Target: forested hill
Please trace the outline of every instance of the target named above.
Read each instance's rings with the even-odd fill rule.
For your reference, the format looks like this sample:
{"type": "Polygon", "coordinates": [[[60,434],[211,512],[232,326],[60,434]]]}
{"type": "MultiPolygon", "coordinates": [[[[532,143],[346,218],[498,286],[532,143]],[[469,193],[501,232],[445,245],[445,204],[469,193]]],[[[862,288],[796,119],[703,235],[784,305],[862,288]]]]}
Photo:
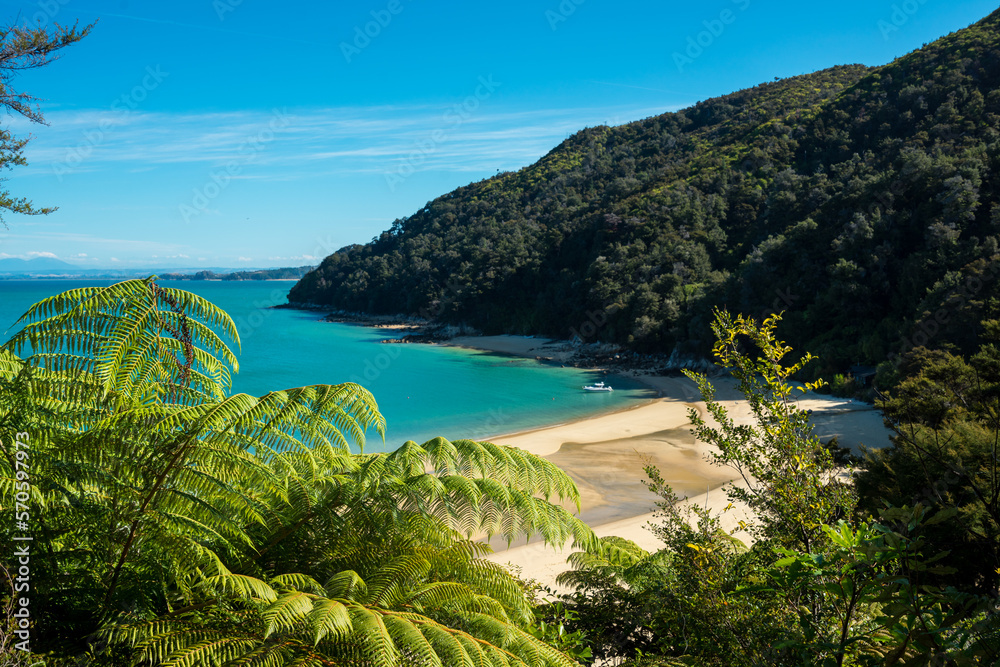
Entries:
{"type": "Polygon", "coordinates": [[[466,322],[489,332],[527,333],[621,342],[639,350],[706,352],[708,314],[715,305],[757,316],[773,308],[786,311],[782,332],[794,346],[821,355],[823,369],[881,360],[913,344],[974,346],[981,318],[995,316],[998,273],[1000,122],[1000,11],[979,22],[880,68],[845,66],[769,83],[697,104],[690,108],[613,128],[602,126],[579,131],[532,166],[460,188],[433,201],[368,244],[349,246],[330,256],[291,289],[290,301],[375,313],[423,313],[450,322],[466,322]]]}

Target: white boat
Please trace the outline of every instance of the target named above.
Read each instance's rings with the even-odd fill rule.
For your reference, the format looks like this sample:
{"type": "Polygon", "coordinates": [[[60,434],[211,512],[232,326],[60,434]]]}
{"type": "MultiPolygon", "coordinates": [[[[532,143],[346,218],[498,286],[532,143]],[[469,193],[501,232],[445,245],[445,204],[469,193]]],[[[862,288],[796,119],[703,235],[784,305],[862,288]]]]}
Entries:
{"type": "Polygon", "coordinates": [[[613,388],[603,382],[597,382],[591,385],[584,386],[583,389],[587,391],[599,391],[609,392],[613,391],[613,388]]]}

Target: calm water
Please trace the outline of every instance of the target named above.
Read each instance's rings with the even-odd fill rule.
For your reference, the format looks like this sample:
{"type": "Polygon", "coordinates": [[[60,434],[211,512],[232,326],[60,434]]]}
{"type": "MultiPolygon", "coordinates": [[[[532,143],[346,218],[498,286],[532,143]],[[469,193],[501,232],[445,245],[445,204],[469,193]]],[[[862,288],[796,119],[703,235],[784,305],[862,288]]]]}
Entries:
{"type": "MultiPolygon", "coordinates": [[[[242,342],[239,373],[234,377],[234,391],[256,395],[301,385],[355,381],[371,390],[387,420],[386,444],[371,432],[366,451],[391,450],[407,440],[424,441],[435,436],[476,439],[558,423],[628,406],[653,394],[631,379],[614,377],[611,382],[616,390],[611,394],[582,392],[582,385],[605,378],[597,372],[549,366],[530,360],[433,345],[390,345],[377,342],[392,334],[368,328],[321,322],[317,313],[271,309],[284,301],[291,282],[250,282],[163,281],[162,285],[192,291],[225,309],[236,323],[242,342]]],[[[17,318],[33,303],[64,290],[106,282],[56,281],[0,281],[0,340],[7,340],[17,318]]]]}

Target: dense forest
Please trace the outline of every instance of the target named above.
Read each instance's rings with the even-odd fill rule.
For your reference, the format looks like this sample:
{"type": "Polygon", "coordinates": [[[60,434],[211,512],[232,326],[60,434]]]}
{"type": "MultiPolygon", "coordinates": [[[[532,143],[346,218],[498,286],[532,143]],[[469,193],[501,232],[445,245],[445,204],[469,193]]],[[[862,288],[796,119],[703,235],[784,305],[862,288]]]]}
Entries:
{"type": "Polygon", "coordinates": [[[749,315],[785,310],[784,329],[791,343],[820,355],[815,372],[831,372],[858,363],[874,364],[934,339],[934,345],[954,344],[963,352],[974,351],[981,321],[996,312],[1000,207],[997,203],[1000,103],[1000,11],[882,67],[844,66],[768,83],[618,127],[599,126],[578,132],[531,166],[468,185],[438,198],[365,245],[350,245],[329,256],[290,291],[290,301],[372,313],[420,314],[448,323],[468,323],[488,333],[541,334],[620,343],[638,351],[681,352],[708,356],[710,310],[718,304],[749,315]]]}
{"type": "Polygon", "coordinates": [[[231,392],[239,338],[230,316],[195,294],[161,286],[154,278],[73,289],[32,305],[12,339],[0,347],[0,509],[9,517],[0,530],[13,555],[0,568],[0,664],[9,665],[201,666],[560,667],[612,664],[634,667],[886,666],[995,665],[1000,659],[1000,484],[995,455],[1000,429],[1000,323],[986,325],[988,342],[968,362],[942,353],[910,358],[914,371],[885,409],[895,428],[894,447],[866,461],[851,484],[834,452],[812,433],[808,412],[797,407],[789,380],[814,358],[808,354],[796,360],[776,337],[777,315],[762,321],[717,311],[711,324],[716,362],[733,375],[752,413],[749,425],[732,420],[707,377],[687,371],[703,395],[705,412],[689,411],[697,438],[712,445],[710,460],[743,473],[747,485],[726,488],[728,498],[746,505],[754,518],[726,533],[719,514],[682,504],[658,469],[646,467],[646,484],[660,500],[651,529],[664,546],[651,553],[620,537],[599,538],[563,505],[580,508],[581,496],[573,480],[550,461],[520,449],[470,440],[407,442],[391,453],[358,453],[366,427],[384,434],[385,421],[369,391],[353,383],[296,387],[253,396],[231,392]],[[573,591],[555,600],[534,582],[480,557],[492,551],[482,535],[513,540],[534,535],[554,546],[572,542],[576,548],[559,580],[573,591]]]}
{"type": "MultiPolygon", "coordinates": [[[[758,87],[624,127],[581,131],[533,167],[469,186],[434,202],[369,245],[340,250],[292,289],[293,300],[374,312],[413,312],[499,331],[585,332],[634,347],[711,354],[745,401],[750,421],[733,418],[707,375],[686,371],[704,401],[688,410],[695,438],[710,445],[709,461],[741,475],[722,514],[680,502],[664,472],[647,465],[645,481],[659,510],[649,525],[663,546],[652,552],[618,536],[599,537],[573,513],[583,499],[574,481],[548,459],[512,447],[469,440],[408,441],[391,453],[364,453],[366,429],[384,435],[386,421],[370,391],[354,383],[295,386],[256,396],[233,392],[240,338],[231,316],[203,298],[149,278],[67,290],[30,306],[0,354],[0,540],[11,548],[0,566],[0,665],[135,666],[570,667],[965,666],[1000,665],[1000,320],[995,315],[1000,207],[995,203],[998,113],[997,14],[878,70],[846,66],[758,87]],[[890,392],[879,397],[893,446],[852,459],[816,435],[791,380],[816,372],[816,350],[826,366],[886,358],[890,392]],[[483,536],[575,547],[558,581],[572,591],[558,597],[488,559],[483,536]],[[721,518],[737,502],[751,511],[727,533],[721,518]],[[783,338],[805,340],[795,353],[783,338]]],[[[12,29],[1,58],[42,56],[88,32],[12,29]]],[[[13,209],[1,188],[0,209],[13,209]]]]}

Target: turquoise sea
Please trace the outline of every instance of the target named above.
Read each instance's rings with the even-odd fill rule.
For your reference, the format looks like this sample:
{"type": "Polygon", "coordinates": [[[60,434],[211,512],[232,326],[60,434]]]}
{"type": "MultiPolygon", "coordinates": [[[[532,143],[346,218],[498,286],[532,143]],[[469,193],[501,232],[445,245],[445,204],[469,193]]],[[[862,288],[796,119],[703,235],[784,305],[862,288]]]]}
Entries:
{"type": "MultiPolygon", "coordinates": [[[[371,390],[388,422],[385,445],[376,433],[370,433],[365,451],[391,450],[409,439],[421,442],[435,436],[479,439],[568,421],[603,412],[620,409],[654,396],[646,387],[629,378],[611,377],[614,393],[587,393],[581,386],[607,377],[597,372],[547,365],[531,360],[436,345],[379,343],[391,334],[371,328],[322,322],[318,313],[271,308],[284,302],[292,281],[256,282],[162,281],[163,285],[194,292],[225,309],[234,318],[242,343],[239,372],[234,378],[234,391],[256,395],[301,385],[355,381],[371,390]]],[[[0,281],[0,342],[8,338],[18,317],[34,302],[68,289],[112,282],[39,280],[31,281],[0,281]]]]}

